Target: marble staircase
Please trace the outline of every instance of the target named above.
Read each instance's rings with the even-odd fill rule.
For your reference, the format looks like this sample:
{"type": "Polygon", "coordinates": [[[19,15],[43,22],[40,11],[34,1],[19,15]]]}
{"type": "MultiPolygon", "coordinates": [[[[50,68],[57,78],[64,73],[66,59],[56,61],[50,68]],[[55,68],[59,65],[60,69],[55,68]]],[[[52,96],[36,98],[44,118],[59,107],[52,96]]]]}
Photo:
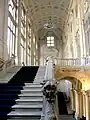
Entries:
{"type": "Polygon", "coordinates": [[[29,82],[24,83],[23,89],[20,90],[20,94],[18,94],[18,99],[15,100],[15,102],[16,104],[12,106],[12,110],[8,115],[8,120],[40,120],[42,107],[43,103],[43,97],[41,89],[42,91],[42,85],[40,85],[40,81],[41,83],[44,79],[45,69],[45,67],[39,67],[39,68],[35,77],[33,83],[29,83],[29,82]]]}
{"type": "MultiPolygon", "coordinates": [[[[23,120],[24,116],[25,116],[24,111],[26,112],[26,116],[25,120],[27,118],[28,120],[28,115],[32,115],[31,117],[35,115],[35,116],[40,114],[40,112],[37,112],[37,109],[35,107],[35,104],[37,108],[40,100],[40,102],[39,111],[41,108],[42,99],[41,86],[42,85],[33,83],[35,77],[39,67],[37,66],[24,66],[26,67],[22,67],[8,82],[9,83],[0,83],[0,119],[8,120],[8,119],[12,120],[17,118],[18,120],[18,117],[23,120]],[[34,113],[30,112],[30,110],[34,110],[35,108],[36,110],[36,113],[32,112],[34,113]],[[38,95],[41,98],[41,99],[38,99],[38,95]],[[19,116],[21,112],[22,112],[21,116],[19,116]],[[23,118],[21,118],[22,116],[23,118]]],[[[14,71],[12,70],[8,72],[12,73],[11,72],[13,73],[14,71]]],[[[30,117],[29,118],[30,120],[30,117]]]]}
{"type": "Polygon", "coordinates": [[[42,93],[41,88],[42,90],[42,85],[41,85],[38,83],[25,83],[25,86],[23,86],[23,90],[21,90],[21,94],[18,95],[18,99],[14,100],[16,101],[16,104],[12,106],[12,113],[11,111],[8,115],[8,120],[40,120],[42,107],[43,99],[42,93]]]}

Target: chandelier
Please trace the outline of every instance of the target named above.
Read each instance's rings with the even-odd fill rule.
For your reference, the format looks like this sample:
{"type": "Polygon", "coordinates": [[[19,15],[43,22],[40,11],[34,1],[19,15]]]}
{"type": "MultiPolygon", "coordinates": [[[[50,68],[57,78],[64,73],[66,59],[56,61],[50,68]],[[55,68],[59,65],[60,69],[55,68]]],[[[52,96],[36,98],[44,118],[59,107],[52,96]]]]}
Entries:
{"type": "Polygon", "coordinates": [[[48,23],[44,24],[44,28],[47,29],[52,29],[56,26],[52,23],[51,19],[49,19],[48,23]]]}

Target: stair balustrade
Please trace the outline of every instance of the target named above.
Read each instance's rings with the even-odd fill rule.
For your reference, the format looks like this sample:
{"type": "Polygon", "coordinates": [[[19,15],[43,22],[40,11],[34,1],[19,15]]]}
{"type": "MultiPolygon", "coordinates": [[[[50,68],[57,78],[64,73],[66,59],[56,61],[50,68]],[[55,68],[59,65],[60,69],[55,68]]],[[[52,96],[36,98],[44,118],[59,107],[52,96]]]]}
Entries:
{"type": "Polygon", "coordinates": [[[13,56],[15,57],[12,57],[6,61],[1,62],[3,63],[0,62],[0,71],[3,71],[5,73],[7,73],[5,72],[9,70],[7,69],[9,69],[15,65],[15,58],[17,57],[13,56]]]}
{"type": "Polygon", "coordinates": [[[0,71],[2,71],[3,70],[4,60],[0,58],[0,71]]]}
{"type": "Polygon", "coordinates": [[[84,66],[90,64],[90,57],[80,58],[71,58],[63,59],[56,57],[58,58],[54,58],[55,64],[62,67],[73,66],[84,66]]]}
{"type": "Polygon", "coordinates": [[[43,92],[43,106],[42,110],[41,119],[40,120],[44,119],[47,120],[57,118],[55,119],[59,120],[59,118],[58,109],[56,108],[58,108],[57,103],[56,86],[57,88],[54,77],[54,72],[53,74],[54,70],[52,69],[54,69],[53,65],[54,65],[52,58],[50,57],[48,60],[47,65],[46,63],[46,68],[44,80],[45,82],[42,90],[43,92]]]}

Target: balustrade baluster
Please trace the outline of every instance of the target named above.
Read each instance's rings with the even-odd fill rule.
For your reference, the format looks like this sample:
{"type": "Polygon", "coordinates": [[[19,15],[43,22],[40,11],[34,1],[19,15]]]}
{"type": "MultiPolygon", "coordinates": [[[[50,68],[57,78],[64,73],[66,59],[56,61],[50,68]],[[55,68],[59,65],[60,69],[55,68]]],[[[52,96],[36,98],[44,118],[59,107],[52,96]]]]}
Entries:
{"type": "Polygon", "coordinates": [[[83,58],[69,59],[64,59],[56,58],[56,62],[57,60],[56,65],[58,65],[63,67],[68,66],[74,66],[85,65],[90,63],[90,58],[89,57],[87,58],[83,58]]]}

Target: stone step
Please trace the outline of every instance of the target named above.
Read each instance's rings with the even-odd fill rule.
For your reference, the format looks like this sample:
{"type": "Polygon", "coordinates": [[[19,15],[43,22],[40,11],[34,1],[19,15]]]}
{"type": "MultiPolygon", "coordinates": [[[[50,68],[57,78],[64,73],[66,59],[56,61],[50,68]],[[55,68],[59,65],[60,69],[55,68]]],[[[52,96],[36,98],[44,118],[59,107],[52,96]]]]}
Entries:
{"type": "Polygon", "coordinates": [[[29,87],[27,86],[32,87],[41,87],[43,86],[39,83],[32,84],[28,83],[29,84],[26,84],[22,87],[29,87]]]}
{"type": "Polygon", "coordinates": [[[43,85],[26,85],[28,86],[23,86],[23,89],[36,88],[34,89],[40,88],[41,90],[42,86],[43,85]]]}
{"type": "Polygon", "coordinates": [[[38,93],[33,93],[35,94],[31,93],[24,93],[17,95],[20,97],[42,97],[43,96],[42,92],[38,93]]]}
{"type": "Polygon", "coordinates": [[[11,107],[14,109],[19,109],[23,110],[24,108],[24,110],[29,109],[38,109],[42,108],[42,105],[19,105],[17,104],[11,107]]]}
{"type": "MultiPolygon", "coordinates": [[[[39,96],[32,96],[34,97],[30,96],[23,96],[18,98],[23,99],[38,99],[38,97],[39,96]]],[[[42,99],[42,96],[39,97],[40,98],[42,99]]]]}
{"type": "Polygon", "coordinates": [[[12,108],[12,111],[21,112],[35,112],[40,111],[41,113],[42,108],[12,108]]]}
{"type": "Polygon", "coordinates": [[[19,102],[25,102],[23,103],[29,102],[27,103],[34,102],[38,102],[36,103],[44,101],[43,100],[43,98],[35,98],[37,99],[32,98],[30,99],[18,99],[14,101],[19,102]]]}
{"type": "Polygon", "coordinates": [[[43,101],[37,101],[39,102],[33,101],[20,101],[16,102],[16,104],[23,105],[42,105],[43,103],[43,101]]]}
{"type": "Polygon", "coordinates": [[[35,111],[31,112],[31,111],[26,112],[28,111],[24,111],[20,112],[22,111],[18,112],[19,111],[15,112],[17,111],[13,111],[9,113],[8,116],[13,117],[31,117],[29,118],[34,117],[40,117],[41,116],[41,112],[40,111],[36,111],[34,112],[35,111]]]}
{"type": "Polygon", "coordinates": [[[29,89],[31,90],[24,89],[26,90],[21,90],[21,93],[26,93],[26,94],[30,93],[34,94],[35,93],[42,93],[41,89],[29,89]]]}
{"type": "Polygon", "coordinates": [[[31,85],[35,85],[39,86],[41,84],[37,82],[30,83],[28,82],[29,83],[24,83],[25,86],[31,85]]]}
{"type": "Polygon", "coordinates": [[[40,117],[35,117],[37,118],[33,117],[14,117],[6,119],[9,120],[40,120],[40,117]]]}

